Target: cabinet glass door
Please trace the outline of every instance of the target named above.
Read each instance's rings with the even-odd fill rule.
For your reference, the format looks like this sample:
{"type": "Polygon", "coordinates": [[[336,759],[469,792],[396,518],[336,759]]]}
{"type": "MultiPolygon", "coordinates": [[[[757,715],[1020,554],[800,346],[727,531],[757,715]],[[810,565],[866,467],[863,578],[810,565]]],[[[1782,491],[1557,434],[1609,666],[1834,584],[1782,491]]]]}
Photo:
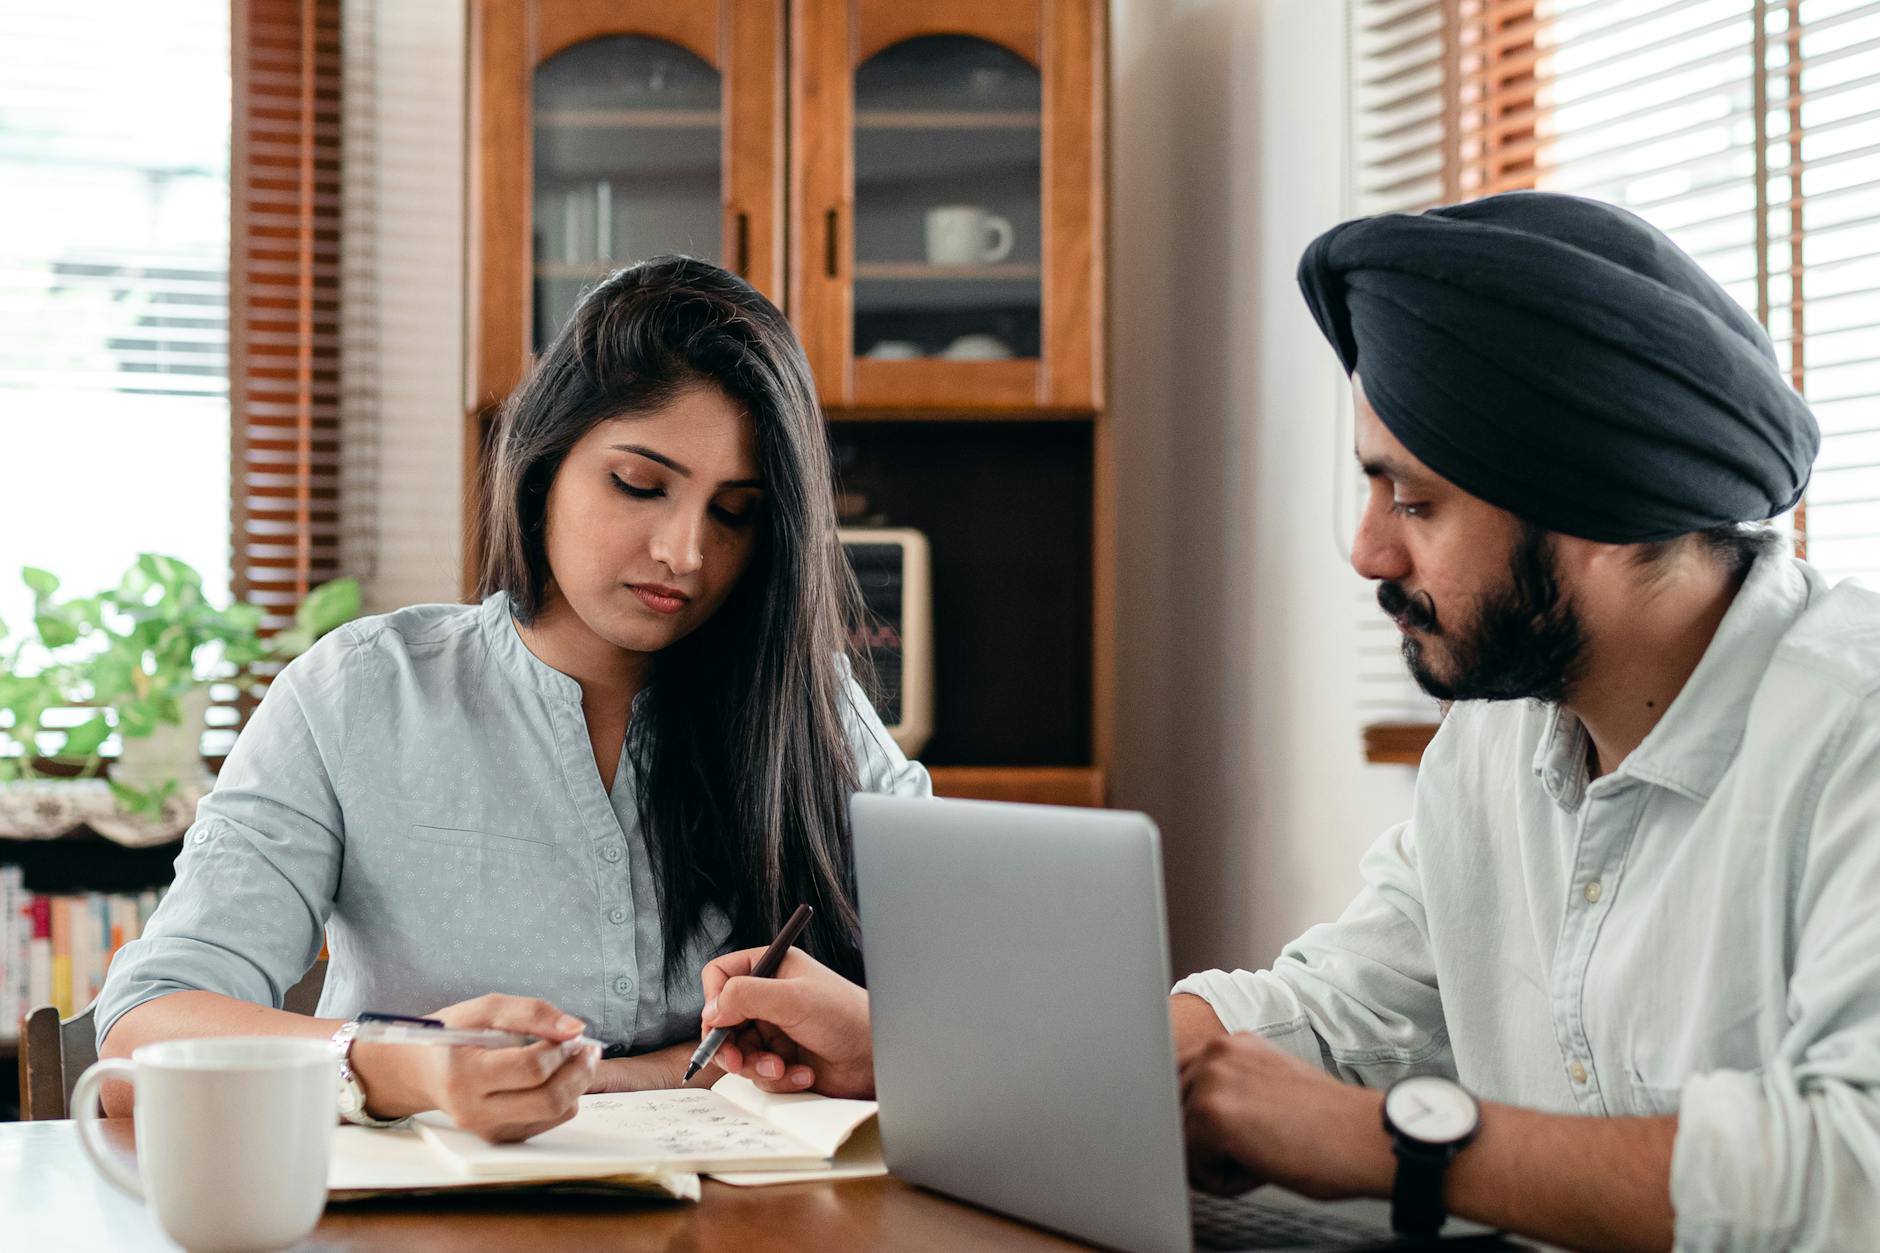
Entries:
{"type": "Polygon", "coordinates": [[[1041,80],[1036,66],[996,43],[965,36],[935,34],[891,44],[856,68],[854,83],[853,351],[859,359],[982,361],[1040,357],[1043,274],[1041,130],[1041,80]]]}
{"type": "Polygon", "coordinates": [[[533,86],[533,289],[532,350],[539,353],[560,329],[582,293],[600,277],[631,262],[666,253],[681,253],[718,261],[723,238],[723,88],[719,71],[673,42],[638,36],[610,36],[579,43],[545,61],[535,72],[533,86]]]}

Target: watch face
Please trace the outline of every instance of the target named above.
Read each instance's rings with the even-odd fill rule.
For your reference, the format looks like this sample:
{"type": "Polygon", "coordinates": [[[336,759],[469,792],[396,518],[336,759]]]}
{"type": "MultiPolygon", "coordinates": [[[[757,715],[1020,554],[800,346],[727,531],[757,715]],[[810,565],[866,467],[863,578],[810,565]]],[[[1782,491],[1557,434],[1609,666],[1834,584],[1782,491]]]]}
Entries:
{"type": "Polygon", "coordinates": [[[1386,1097],[1386,1116],[1397,1131],[1426,1144],[1439,1145],[1452,1144],[1469,1136],[1476,1128],[1479,1118],[1479,1106],[1459,1084],[1438,1076],[1420,1076],[1400,1081],[1389,1090],[1386,1097]]]}

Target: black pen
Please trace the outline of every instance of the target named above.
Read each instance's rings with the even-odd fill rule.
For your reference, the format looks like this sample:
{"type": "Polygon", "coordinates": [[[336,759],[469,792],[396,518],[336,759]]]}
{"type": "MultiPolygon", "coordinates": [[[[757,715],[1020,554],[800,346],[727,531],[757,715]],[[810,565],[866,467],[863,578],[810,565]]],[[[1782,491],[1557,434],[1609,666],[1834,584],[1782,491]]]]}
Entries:
{"type": "MultiPolygon", "coordinates": [[[[814,912],[809,904],[801,904],[787,921],[773,942],[760,958],[753,969],[750,977],[769,978],[773,976],[790,948],[806,927],[814,912]]],[[[696,1073],[711,1061],[724,1041],[731,1033],[731,1028],[719,1027],[707,1034],[690,1059],[682,1083],[689,1081],[696,1073]]]]}

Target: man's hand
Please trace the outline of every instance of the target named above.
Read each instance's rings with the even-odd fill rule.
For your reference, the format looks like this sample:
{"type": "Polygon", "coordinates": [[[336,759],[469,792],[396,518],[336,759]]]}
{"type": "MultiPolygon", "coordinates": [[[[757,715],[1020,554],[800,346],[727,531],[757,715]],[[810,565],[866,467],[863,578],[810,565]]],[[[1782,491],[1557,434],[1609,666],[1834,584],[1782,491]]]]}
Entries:
{"type": "Polygon", "coordinates": [[[353,1064],[368,1097],[368,1111],[378,1117],[397,1117],[435,1107],[448,1114],[458,1126],[492,1142],[521,1141],[569,1120],[578,1112],[578,1099],[591,1086],[599,1059],[599,1047],[567,1044],[582,1033],[585,1024],[544,1001],[493,993],[451,1006],[432,1015],[452,1028],[491,1028],[543,1037],[536,1044],[498,1049],[359,1043],[353,1046],[353,1064]]]}
{"type": "Polygon", "coordinates": [[[702,981],[706,1003],[701,1020],[703,1029],[735,1028],[716,1054],[715,1063],[728,1073],[744,1075],[766,1091],[786,1093],[813,1089],[828,1096],[873,1098],[874,1090],[868,996],[865,990],[832,971],[799,949],[791,948],[773,978],[762,979],[749,976],[765,950],[756,947],[717,958],[703,970],[702,981]]]}
{"type": "Polygon", "coordinates": [[[1267,1183],[1277,1183],[1300,1194],[1319,1199],[1388,1194],[1396,1165],[1382,1120],[1382,1094],[1346,1084],[1251,1035],[1217,1036],[1197,1046],[1181,1066],[1181,1085],[1190,1177],[1195,1187],[1227,1196],[1267,1183]]]}

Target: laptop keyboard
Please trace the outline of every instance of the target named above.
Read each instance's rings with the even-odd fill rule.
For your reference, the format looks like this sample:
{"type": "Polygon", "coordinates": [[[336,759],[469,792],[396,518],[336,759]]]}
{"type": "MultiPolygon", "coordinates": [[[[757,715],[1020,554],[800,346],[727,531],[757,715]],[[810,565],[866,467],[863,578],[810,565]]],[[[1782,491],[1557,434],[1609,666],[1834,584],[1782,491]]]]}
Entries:
{"type": "Polygon", "coordinates": [[[1196,1241],[1200,1248],[1212,1250],[1317,1247],[1330,1248],[1390,1240],[1392,1232],[1375,1224],[1330,1213],[1304,1211],[1255,1200],[1256,1193],[1226,1199],[1203,1193],[1191,1193],[1191,1209],[1196,1241]]]}
{"type": "Polygon", "coordinates": [[[1307,1210],[1260,1201],[1251,1193],[1230,1199],[1191,1191],[1191,1212],[1196,1245],[1203,1250],[1254,1250],[1273,1249],[1338,1251],[1342,1253],[1409,1253],[1413,1250],[1442,1250],[1446,1253],[1458,1253],[1462,1250],[1506,1250],[1526,1247],[1510,1243],[1498,1234],[1477,1229],[1473,1233],[1422,1238],[1396,1236],[1385,1225],[1323,1209],[1307,1210]]]}

